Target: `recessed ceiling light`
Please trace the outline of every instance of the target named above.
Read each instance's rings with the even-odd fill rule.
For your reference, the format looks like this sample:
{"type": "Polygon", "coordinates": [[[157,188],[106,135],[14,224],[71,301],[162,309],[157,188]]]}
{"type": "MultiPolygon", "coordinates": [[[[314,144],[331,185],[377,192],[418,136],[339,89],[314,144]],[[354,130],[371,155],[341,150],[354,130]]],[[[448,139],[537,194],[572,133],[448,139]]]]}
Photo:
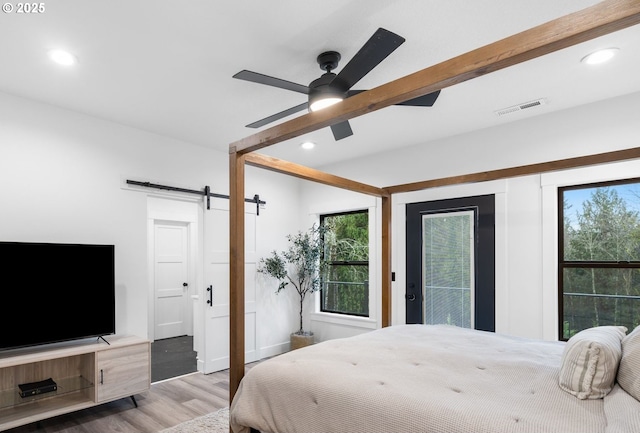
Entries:
{"type": "Polygon", "coordinates": [[[599,50],[587,55],[581,59],[581,62],[591,65],[600,64],[609,61],[620,49],[613,47],[610,48],[599,50]]]}
{"type": "Polygon", "coordinates": [[[309,141],[301,143],[301,147],[306,150],[312,149],[315,147],[315,143],[311,142],[312,141],[309,141]]]}
{"type": "Polygon", "coordinates": [[[70,53],[66,51],[58,49],[49,51],[49,57],[56,63],[65,66],[69,66],[77,63],[76,57],[70,53]]]}

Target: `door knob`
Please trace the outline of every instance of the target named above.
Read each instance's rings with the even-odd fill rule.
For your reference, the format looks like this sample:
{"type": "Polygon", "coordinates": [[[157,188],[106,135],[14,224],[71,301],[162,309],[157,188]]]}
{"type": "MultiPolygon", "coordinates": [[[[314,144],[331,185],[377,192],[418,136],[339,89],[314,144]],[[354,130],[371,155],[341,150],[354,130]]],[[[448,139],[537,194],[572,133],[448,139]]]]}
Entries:
{"type": "Polygon", "coordinates": [[[188,283],[184,282],[183,285],[183,287],[187,287],[188,285],[188,283]]]}

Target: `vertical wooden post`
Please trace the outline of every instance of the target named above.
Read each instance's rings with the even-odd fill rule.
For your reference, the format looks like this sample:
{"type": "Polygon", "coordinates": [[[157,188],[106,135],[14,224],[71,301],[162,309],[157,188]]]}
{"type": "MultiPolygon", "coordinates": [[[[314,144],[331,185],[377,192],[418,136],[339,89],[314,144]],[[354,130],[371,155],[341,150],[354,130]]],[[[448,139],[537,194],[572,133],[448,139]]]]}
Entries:
{"type": "Polygon", "coordinates": [[[381,317],[382,327],[386,327],[391,325],[392,313],[392,286],[391,241],[391,195],[387,194],[382,196],[382,213],[381,236],[382,259],[381,268],[382,274],[381,289],[382,293],[381,298],[382,310],[381,317]]]}
{"type": "Polygon", "coordinates": [[[230,404],[244,375],[245,361],[245,267],[245,214],[244,209],[245,183],[245,161],[244,156],[233,151],[230,155],[230,161],[229,172],[230,176],[229,191],[230,219],[229,223],[230,231],[230,321],[230,375],[229,379],[230,395],[230,404]]]}

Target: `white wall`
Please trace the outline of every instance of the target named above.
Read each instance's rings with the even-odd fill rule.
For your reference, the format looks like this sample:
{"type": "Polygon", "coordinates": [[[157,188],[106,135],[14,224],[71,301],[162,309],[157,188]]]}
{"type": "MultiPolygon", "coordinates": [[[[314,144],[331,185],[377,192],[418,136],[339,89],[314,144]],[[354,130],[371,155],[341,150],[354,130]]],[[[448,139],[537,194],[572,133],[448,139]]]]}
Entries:
{"type": "MultiPolygon", "coordinates": [[[[0,240],[75,243],[99,243],[116,244],[116,329],[118,333],[128,333],[148,337],[149,304],[147,238],[148,195],[161,195],[126,187],[125,179],[140,180],[198,190],[209,184],[215,193],[228,194],[228,154],[207,149],[187,143],[66,110],[0,93],[0,240]]],[[[258,219],[258,233],[262,255],[274,248],[284,248],[286,234],[299,228],[299,213],[295,205],[298,193],[298,181],[263,170],[246,167],[246,192],[249,197],[258,194],[267,202],[258,219]]],[[[288,321],[285,303],[268,293],[262,294],[265,305],[259,311],[265,320],[260,328],[262,341],[268,346],[280,346],[287,341],[296,317],[288,321]]]]}
{"type": "MultiPolygon", "coordinates": [[[[124,180],[129,178],[197,189],[209,184],[214,192],[228,194],[228,155],[186,143],[5,94],[0,94],[0,239],[22,241],[112,243],[116,245],[117,332],[148,336],[147,194],[124,187],[124,180]]],[[[496,330],[517,335],[554,339],[556,326],[555,265],[555,212],[553,196],[556,185],[637,175],[640,171],[634,164],[611,164],[591,170],[577,170],[477,184],[452,186],[393,196],[393,269],[398,277],[393,285],[393,323],[403,323],[404,265],[404,203],[490,193],[496,193],[496,330]]],[[[326,167],[325,171],[377,186],[385,186],[633,147],[640,136],[640,123],[636,120],[640,105],[640,93],[562,112],[541,116],[498,127],[326,167]]],[[[247,166],[246,195],[258,194],[268,203],[258,216],[259,257],[286,247],[286,235],[306,228],[322,213],[368,208],[372,217],[372,267],[376,276],[379,271],[380,201],[369,196],[342,191],[247,166]]],[[[262,353],[268,356],[284,349],[290,332],[296,329],[296,303],[293,291],[276,296],[273,283],[257,276],[259,339],[262,353]]],[[[335,317],[310,311],[307,321],[320,340],[362,332],[380,326],[378,310],[370,320],[335,317]]],[[[379,305],[379,281],[371,295],[379,305]]]]}
{"type": "MultiPolygon", "coordinates": [[[[300,181],[294,178],[263,169],[247,166],[246,171],[247,184],[249,178],[261,179],[254,188],[260,191],[261,198],[267,201],[265,209],[260,209],[260,215],[257,219],[257,257],[267,257],[273,250],[282,251],[288,247],[286,236],[307,229],[306,220],[301,220],[298,208],[299,189],[300,181]]],[[[260,347],[260,357],[273,356],[289,349],[290,334],[298,330],[298,319],[299,306],[297,293],[292,288],[276,294],[278,282],[262,274],[256,274],[256,294],[257,310],[256,314],[257,332],[257,340],[260,347]]],[[[247,185],[247,196],[252,196],[251,191],[247,185]]]]}
{"type": "Polygon", "coordinates": [[[381,187],[523,165],[629,148],[637,146],[638,112],[640,105],[640,92],[567,110],[541,115],[491,128],[400,149],[321,168],[334,174],[365,183],[381,187]]]}
{"type": "MultiPolygon", "coordinates": [[[[392,285],[393,311],[392,323],[404,323],[405,245],[405,228],[404,205],[408,203],[486,194],[496,194],[496,331],[525,337],[557,339],[557,278],[555,261],[557,254],[557,211],[556,190],[557,186],[639,176],[640,162],[629,162],[495,181],[438,188],[393,195],[392,266],[397,281],[392,285]]],[[[535,117],[476,132],[325,167],[324,171],[380,187],[529,164],[629,148],[638,146],[640,134],[640,92],[569,110],[535,117]]],[[[335,190],[304,184],[303,195],[313,196],[313,202],[302,203],[308,213],[323,213],[334,207],[335,190]]],[[[367,331],[367,326],[355,330],[353,322],[338,330],[335,324],[314,323],[314,333],[338,336],[367,331]]],[[[359,194],[345,193],[341,202],[348,202],[350,197],[356,199],[359,194]]]]}

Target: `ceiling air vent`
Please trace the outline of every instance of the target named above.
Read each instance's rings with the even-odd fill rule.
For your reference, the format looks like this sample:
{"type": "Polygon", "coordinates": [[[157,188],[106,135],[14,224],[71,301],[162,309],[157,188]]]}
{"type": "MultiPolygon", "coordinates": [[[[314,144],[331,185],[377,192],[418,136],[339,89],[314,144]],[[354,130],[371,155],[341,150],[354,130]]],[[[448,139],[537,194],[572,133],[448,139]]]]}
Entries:
{"type": "Polygon", "coordinates": [[[495,111],[493,112],[498,116],[502,116],[522,111],[528,109],[547,104],[546,99],[541,98],[536,100],[535,100],[509,107],[495,111]]]}

